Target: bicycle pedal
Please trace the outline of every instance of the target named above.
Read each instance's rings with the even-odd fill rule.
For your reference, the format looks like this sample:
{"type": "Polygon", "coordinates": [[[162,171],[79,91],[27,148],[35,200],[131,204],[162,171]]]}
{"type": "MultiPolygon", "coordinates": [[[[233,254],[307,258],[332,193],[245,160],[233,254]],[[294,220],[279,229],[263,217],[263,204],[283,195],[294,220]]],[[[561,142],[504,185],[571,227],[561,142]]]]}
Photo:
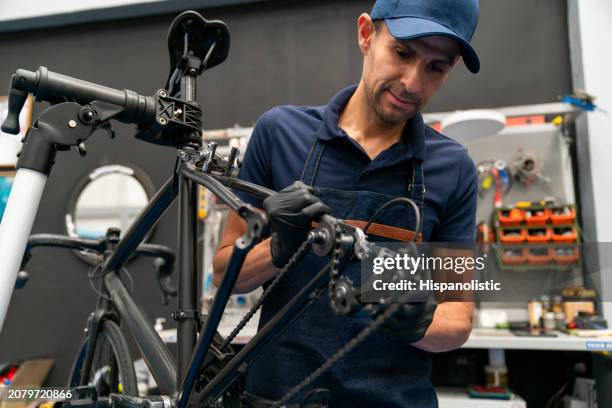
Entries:
{"type": "Polygon", "coordinates": [[[139,397],[116,394],[110,394],[111,408],[175,408],[175,405],[170,397],[166,396],[157,396],[139,397]]]}
{"type": "Polygon", "coordinates": [[[108,398],[98,398],[97,392],[95,387],[87,386],[80,386],[71,390],[71,397],[66,399],[62,404],[62,408],[109,408],[108,398]]]}

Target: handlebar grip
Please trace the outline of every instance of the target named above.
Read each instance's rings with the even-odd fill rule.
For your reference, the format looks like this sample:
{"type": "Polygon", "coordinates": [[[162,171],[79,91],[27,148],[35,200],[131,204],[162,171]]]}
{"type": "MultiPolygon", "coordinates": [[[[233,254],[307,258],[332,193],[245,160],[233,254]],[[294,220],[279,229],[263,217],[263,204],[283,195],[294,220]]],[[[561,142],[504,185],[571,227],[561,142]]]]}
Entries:
{"type": "Polygon", "coordinates": [[[8,113],[1,127],[1,130],[6,133],[17,135],[20,131],[19,117],[22,109],[28,97],[28,93],[14,88],[10,86],[8,98],[8,113]]]}
{"type": "Polygon", "coordinates": [[[23,69],[17,69],[13,76],[12,87],[23,91],[31,93],[36,96],[36,101],[45,101],[52,102],[65,101],[66,99],[73,100],[80,104],[87,104],[94,100],[98,100],[117,105],[123,106],[125,97],[124,91],[122,91],[82,80],[54,72],[48,71],[46,67],[41,66],[34,72],[23,69]]]}

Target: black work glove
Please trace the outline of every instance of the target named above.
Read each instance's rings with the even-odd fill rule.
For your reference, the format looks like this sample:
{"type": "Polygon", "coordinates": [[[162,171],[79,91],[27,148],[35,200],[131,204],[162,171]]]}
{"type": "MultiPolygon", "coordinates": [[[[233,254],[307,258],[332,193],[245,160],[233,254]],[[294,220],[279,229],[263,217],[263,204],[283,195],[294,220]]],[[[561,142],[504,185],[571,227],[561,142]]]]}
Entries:
{"type": "Polygon", "coordinates": [[[432,297],[426,301],[409,303],[403,303],[398,310],[380,326],[379,331],[386,337],[394,341],[410,344],[421,340],[424,336],[433,319],[437,304],[432,297]]]}
{"type": "Polygon", "coordinates": [[[263,205],[265,210],[268,215],[272,234],[271,245],[272,262],[277,267],[283,267],[289,260],[306,238],[308,233],[311,229],[311,222],[329,212],[329,208],[319,199],[312,194],[313,188],[300,181],[297,181],[279,192],[265,199],[263,205]]]}

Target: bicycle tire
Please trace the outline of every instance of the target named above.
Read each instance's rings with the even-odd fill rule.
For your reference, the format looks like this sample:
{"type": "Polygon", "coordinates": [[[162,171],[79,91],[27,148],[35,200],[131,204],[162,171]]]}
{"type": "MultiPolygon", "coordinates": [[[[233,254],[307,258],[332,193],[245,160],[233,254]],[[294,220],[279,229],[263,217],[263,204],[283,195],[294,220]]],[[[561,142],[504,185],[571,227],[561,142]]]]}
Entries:
{"type": "Polygon", "coordinates": [[[119,327],[113,320],[103,320],[97,339],[89,378],[86,384],[81,383],[81,370],[84,363],[89,337],[85,338],[74,361],[69,379],[69,387],[73,388],[82,385],[95,386],[99,396],[108,396],[111,392],[134,396],[138,396],[137,381],[133,362],[125,339],[119,327]]]}

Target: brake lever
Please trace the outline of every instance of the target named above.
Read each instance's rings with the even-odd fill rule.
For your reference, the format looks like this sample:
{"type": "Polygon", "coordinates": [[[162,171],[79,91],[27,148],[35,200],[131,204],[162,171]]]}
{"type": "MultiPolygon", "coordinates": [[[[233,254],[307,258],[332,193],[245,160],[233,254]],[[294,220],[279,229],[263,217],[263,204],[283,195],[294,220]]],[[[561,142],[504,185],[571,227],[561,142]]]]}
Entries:
{"type": "Polygon", "coordinates": [[[164,258],[159,257],[154,259],[153,264],[155,269],[156,275],[157,280],[162,294],[162,305],[169,305],[169,297],[177,297],[177,288],[171,284],[170,271],[165,270],[166,262],[164,258]]]}

